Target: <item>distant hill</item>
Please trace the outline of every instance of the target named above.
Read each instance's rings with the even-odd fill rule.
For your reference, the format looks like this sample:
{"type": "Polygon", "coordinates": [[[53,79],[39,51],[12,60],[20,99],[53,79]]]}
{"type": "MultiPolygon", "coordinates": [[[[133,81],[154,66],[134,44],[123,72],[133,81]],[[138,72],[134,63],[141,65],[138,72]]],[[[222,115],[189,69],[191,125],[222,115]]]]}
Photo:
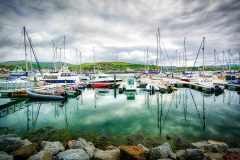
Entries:
{"type": "MultiPolygon", "coordinates": [[[[20,65],[25,65],[25,60],[21,60],[19,61],[12,61],[0,62],[0,65],[5,66],[9,66],[13,65],[18,66],[16,65],[22,66],[20,65]]],[[[51,62],[39,62],[41,66],[42,65],[48,67],[52,66],[54,64],[51,62]]],[[[33,65],[36,65],[36,62],[33,62],[33,65]]],[[[71,65],[72,64],[66,63],[67,65],[71,65]]],[[[30,62],[28,62],[28,65],[30,65],[30,62]]],[[[64,63],[62,62],[61,62],[62,64],[64,63]]]]}

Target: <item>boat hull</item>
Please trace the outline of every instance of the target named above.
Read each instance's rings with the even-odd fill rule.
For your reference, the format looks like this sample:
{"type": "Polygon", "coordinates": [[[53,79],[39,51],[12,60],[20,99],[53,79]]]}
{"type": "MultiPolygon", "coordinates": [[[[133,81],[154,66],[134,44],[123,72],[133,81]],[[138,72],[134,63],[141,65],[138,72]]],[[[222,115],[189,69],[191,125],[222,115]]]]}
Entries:
{"type": "Polygon", "coordinates": [[[66,98],[63,96],[55,95],[51,94],[50,96],[50,94],[48,95],[35,93],[29,90],[26,90],[26,92],[30,98],[35,99],[40,99],[44,100],[42,99],[47,100],[63,100],[66,98]]]}

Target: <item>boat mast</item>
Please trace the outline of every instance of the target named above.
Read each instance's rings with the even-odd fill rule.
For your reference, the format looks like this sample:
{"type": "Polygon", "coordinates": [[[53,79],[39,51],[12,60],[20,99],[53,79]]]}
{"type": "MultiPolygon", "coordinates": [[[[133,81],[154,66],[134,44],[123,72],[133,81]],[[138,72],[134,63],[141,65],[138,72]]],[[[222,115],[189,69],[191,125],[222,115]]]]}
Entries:
{"type": "Polygon", "coordinates": [[[82,53],[80,51],[80,62],[79,67],[80,65],[79,70],[79,74],[81,74],[81,55],[82,53]]]}
{"type": "Polygon", "coordinates": [[[159,45],[158,38],[158,34],[156,34],[157,42],[157,59],[156,60],[157,72],[159,72],[158,63],[159,59],[158,55],[159,57],[158,53],[159,55],[158,50],[158,43],[159,45]]]}
{"type": "Polygon", "coordinates": [[[147,70],[149,74],[149,58],[148,47],[148,45],[146,49],[147,53],[147,70]]]}
{"type": "Polygon", "coordinates": [[[95,73],[95,48],[93,46],[93,55],[94,67],[94,75],[95,73]]]}
{"type": "MultiPolygon", "coordinates": [[[[76,54],[75,52],[76,62],[76,67],[78,64],[78,60],[77,51],[77,47],[76,50],[76,54]]],[[[77,71],[77,66],[76,68],[76,73],[77,71]]]]}
{"type": "Polygon", "coordinates": [[[61,63],[62,59],[62,49],[60,48],[59,47],[60,51],[60,67],[62,70],[62,61],[61,63]]]}
{"type": "Polygon", "coordinates": [[[66,67],[65,64],[66,66],[65,61],[65,33],[64,36],[64,68],[66,67]]]}
{"type": "Polygon", "coordinates": [[[23,29],[24,37],[24,41],[25,55],[25,65],[26,73],[28,70],[27,57],[26,46],[27,48],[26,43],[26,29],[24,25],[23,29]]]}
{"type": "Polygon", "coordinates": [[[223,50],[223,71],[224,73],[225,65],[224,67],[225,63],[224,65],[225,60],[224,56],[225,58],[225,52],[223,50]]]}
{"type": "Polygon", "coordinates": [[[204,52],[205,47],[204,49],[205,45],[205,37],[203,37],[203,48],[202,46],[203,54],[203,78],[204,76],[204,61],[205,60],[204,57],[205,59],[204,55],[205,57],[204,52]]]}
{"type": "Polygon", "coordinates": [[[230,49],[228,49],[228,56],[229,62],[228,60],[228,65],[229,73],[231,70],[230,61],[231,63],[230,54],[230,49]]]}
{"type": "Polygon", "coordinates": [[[161,75],[162,77],[163,68],[162,63],[162,59],[161,46],[161,40],[160,31],[158,27],[158,32],[159,40],[158,38],[159,46],[159,59],[160,63],[159,63],[161,67],[161,75]]]}
{"type": "Polygon", "coordinates": [[[187,62],[186,51],[185,40],[186,42],[186,37],[184,37],[184,62],[185,70],[184,68],[186,74],[187,68],[187,62]]]}

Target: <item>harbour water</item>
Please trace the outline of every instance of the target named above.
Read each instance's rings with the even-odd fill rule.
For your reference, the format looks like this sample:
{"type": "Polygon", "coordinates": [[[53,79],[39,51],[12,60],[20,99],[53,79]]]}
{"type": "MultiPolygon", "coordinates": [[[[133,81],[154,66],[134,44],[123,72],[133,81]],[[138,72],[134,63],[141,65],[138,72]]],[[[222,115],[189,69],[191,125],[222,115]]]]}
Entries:
{"type": "Polygon", "coordinates": [[[21,102],[21,109],[4,114],[1,111],[0,126],[4,126],[13,129],[17,132],[24,132],[28,130],[32,131],[44,127],[51,126],[60,129],[66,129],[79,132],[91,132],[108,135],[135,134],[143,130],[155,136],[177,135],[184,138],[195,140],[203,139],[234,140],[240,143],[240,123],[239,119],[240,115],[240,93],[233,91],[225,90],[225,94],[217,96],[213,94],[205,94],[201,92],[187,88],[178,88],[178,90],[170,94],[164,94],[156,93],[152,95],[142,89],[138,89],[135,96],[132,100],[128,100],[125,93],[119,95],[118,90],[112,90],[108,93],[102,93],[96,94],[97,90],[89,89],[85,89],[79,97],[70,99],[66,102],[28,101],[28,100],[21,102]]]}

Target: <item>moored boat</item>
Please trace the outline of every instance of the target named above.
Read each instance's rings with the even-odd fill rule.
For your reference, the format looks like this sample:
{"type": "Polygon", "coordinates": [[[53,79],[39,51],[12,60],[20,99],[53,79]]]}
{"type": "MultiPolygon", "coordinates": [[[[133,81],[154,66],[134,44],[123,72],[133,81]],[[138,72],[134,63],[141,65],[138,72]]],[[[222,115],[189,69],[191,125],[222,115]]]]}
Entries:
{"type": "Polygon", "coordinates": [[[51,92],[43,90],[26,90],[26,92],[30,98],[35,99],[50,100],[63,100],[65,99],[67,95],[66,92],[51,92]]]}

